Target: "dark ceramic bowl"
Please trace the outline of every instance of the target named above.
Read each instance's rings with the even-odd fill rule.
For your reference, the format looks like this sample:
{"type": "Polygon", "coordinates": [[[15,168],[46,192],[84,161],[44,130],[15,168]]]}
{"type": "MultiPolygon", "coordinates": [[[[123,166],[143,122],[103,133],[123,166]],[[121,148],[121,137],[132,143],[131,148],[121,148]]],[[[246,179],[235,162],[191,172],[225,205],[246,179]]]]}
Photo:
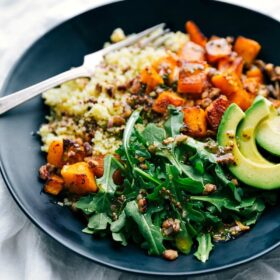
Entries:
{"type": "MultiPolygon", "coordinates": [[[[41,193],[42,185],[37,176],[38,168],[45,160],[44,155],[40,151],[40,139],[31,133],[37,131],[47,111],[41,98],[36,98],[0,117],[0,148],[1,170],[7,186],[16,201],[24,212],[37,226],[64,246],[81,255],[96,262],[115,268],[132,272],[154,275],[188,275],[211,272],[231,267],[251,260],[266,253],[279,245],[280,241],[280,207],[267,210],[251,231],[230,242],[217,244],[208,262],[204,264],[196,260],[192,254],[188,256],[182,256],[173,262],[168,262],[160,258],[148,256],[144,251],[132,245],[124,248],[115,247],[109,239],[96,240],[89,235],[82,233],[83,224],[68,209],[55,205],[47,194],[41,193]]],[[[268,17],[250,10],[219,2],[198,0],[178,0],[174,1],[164,0],[148,0],[134,1],[130,0],[115,3],[92,10],[65,22],[53,29],[33,44],[17,63],[11,72],[2,91],[2,96],[18,90],[82,63],[84,55],[101,48],[115,27],[121,27],[128,33],[138,32],[146,28],[165,21],[172,30],[183,30],[185,21],[192,18],[209,35],[214,34],[222,36],[231,35],[235,36],[241,34],[257,40],[263,46],[261,56],[265,60],[280,65],[280,23],[268,17]]]]}

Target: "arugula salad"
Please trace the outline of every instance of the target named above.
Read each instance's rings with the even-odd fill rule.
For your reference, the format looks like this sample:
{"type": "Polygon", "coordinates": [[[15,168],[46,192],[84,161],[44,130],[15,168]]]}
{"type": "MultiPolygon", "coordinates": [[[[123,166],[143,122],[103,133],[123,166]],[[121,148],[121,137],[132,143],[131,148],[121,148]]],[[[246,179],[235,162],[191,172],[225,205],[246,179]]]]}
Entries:
{"type": "MultiPolygon", "coordinates": [[[[161,256],[168,260],[174,260],[181,254],[185,255],[192,254],[201,262],[206,262],[214,249],[216,242],[227,242],[250,230],[258,220],[267,207],[272,207],[278,202],[280,183],[280,119],[278,111],[280,106],[280,68],[257,59],[261,45],[254,40],[240,36],[236,38],[206,37],[192,20],[186,23],[186,33],[172,32],[163,35],[161,43],[141,48],[135,45],[108,54],[91,79],[82,78],[64,84],[59,87],[47,92],[43,96],[51,111],[46,124],[42,125],[39,132],[43,140],[42,150],[47,152],[47,163],[40,168],[39,175],[44,182],[44,192],[57,197],[58,204],[74,209],[85,223],[83,233],[111,239],[120,246],[136,243],[150,255],[161,256]]],[[[125,39],[125,33],[118,28],[111,36],[112,43],[125,39]]]]}

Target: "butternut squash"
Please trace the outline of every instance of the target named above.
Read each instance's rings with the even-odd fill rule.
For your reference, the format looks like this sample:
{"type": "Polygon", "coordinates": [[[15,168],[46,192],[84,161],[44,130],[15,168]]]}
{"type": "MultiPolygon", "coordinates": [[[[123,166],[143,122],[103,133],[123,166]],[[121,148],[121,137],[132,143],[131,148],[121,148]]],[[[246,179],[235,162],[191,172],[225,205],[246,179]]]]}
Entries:
{"type": "Polygon", "coordinates": [[[222,72],[230,71],[231,72],[235,72],[239,78],[240,77],[241,77],[243,70],[244,65],[244,61],[242,57],[238,56],[229,56],[219,60],[218,65],[218,70],[222,72]]]}
{"type": "Polygon", "coordinates": [[[235,103],[240,106],[243,110],[246,110],[251,104],[253,100],[253,96],[252,96],[245,90],[243,85],[241,81],[237,75],[233,72],[226,72],[218,74],[217,74],[212,77],[212,82],[214,86],[220,89],[223,94],[227,96],[230,103],[235,103]]]}
{"type": "Polygon", "coordinates": [[[179,96],[177,94],[170,91],[165,91],[161,93],[154,102],[153,106],[152,107],[153,110],[158,113],[163,114],[167,113],[167,109],[169,105],[172,105],[176,107],[183,106],[185,102],[185,100],[179,96]]]}
{"type": "Polygon", "coordinates": [[[263,83],[264,81],[264,79],[262,71],[257,67],[252,67],[251,69],[246,72],[246,76],[249,78],[258,78],[256,79],[260,82],[258,83],[263,83]]]}
{"type": "Polygon", "coordinates": [[[146,84],[148,89],[148,90],[152,90],[159,85],[164,83],[163,79],[157,72],[153,67],[146,67],[146,68],[142,70],[140,79],[142,83],[146,84]]]}
{"type": "Polygon", "coordinates": [[[201,63],[189,62],[185,63],[184,62],[182,69],[180,70],[178,83],[177,90],[179,93],[192,95],[194,97],[200,97],[202,92],[203,92],[207,85],[207,75],[205,71],[205,64],[201,63]]]}
{"type": "Polygon", "coordinates": [[[261,50],[261,46],[257,41],[247,38],[246,38],[242,36],[238,36],[236,40],[234,46],[234,51],[238,53],[238,55],[242,56],[246,63],[251,64],[261,50]]]}
{"type": "Polygon", "coordinates": [[[226,96],[222,95],[219,97],[210,104],[206,109],[206,115],[208,123],[213,130],[216,131],[217,131],[219,125],[222,117],[227,108],[230,104],[226,96]]]}
{"type": "Polygon", "coordinates": [[[200,30],[198,26],[192,21],[187,21],[185,25],[186,31],[189,35],[190,36],[190,40],[199,45],[203,47],[205,47],[207,40],[207,39],[200,30]]]}
{"type": "Polygon", "coordinates": [[[205,52],[204,48],[199,45],[195,43],[190,41],[191,42],[188,42],[181,47],[178,52],[178,56],[182,59],[191,62],[196,61],[196,62],[205,60],[205,52]]]}
{"type": "Polygon", "coordinates": [[[206,136],[207,128],[207,124],[205,111],[198,106],[193,106],[195,107],[187,107],[183,109],[184,118],[184,122],[187,133],[187,134],[191,136],[201,138],[199,137],[204,137],[206,136]]]}
{"type": "Polygon", "coordinates": [[[161,76],[163,75],[167,75],[168,77],[169,82],[172,83],[178,80],[178,63],[177,59],[173,56],[171,54],[160,59],[153,63],[153,67],[161,76]]]}
{"type": "Polygon", "coordinates": [[[231,54],[231,46],[227,41],[226,39],[222,38],[218,39],[215,39],[208,42],[207,43],[205,47],[207,56],[207,61],[211,63],[214,63],[218,61],[218,60],[228,56],[231,54]]]}
{"type": "Polygon", "coordinates": [[[63,178],[65,183],[65,187],[69,192],[74,193],[80,195],[86,194],[97,191],[97,187],[94,174],[93,173],[86,162],[79,162],[74,164],[68,165],[64,165],[61,171],[61,174],[63,178]]]}
{"type": "Polygon", "coordinates": [[[64,147],[63,146],[63,140],[59,139],[52,141],[49,147],[47,158],[47,162],[57,167],[61,167],[62,166],[63,158],[64,147]]]}
{"type": "Polygon", "coordinates": [[[62,178],[56,175],[51,175],[47,181],[44,187],[44,190],[45,192],[55,196],[59,194],[63,189],[63,186],[64,182],[62,178]]]}

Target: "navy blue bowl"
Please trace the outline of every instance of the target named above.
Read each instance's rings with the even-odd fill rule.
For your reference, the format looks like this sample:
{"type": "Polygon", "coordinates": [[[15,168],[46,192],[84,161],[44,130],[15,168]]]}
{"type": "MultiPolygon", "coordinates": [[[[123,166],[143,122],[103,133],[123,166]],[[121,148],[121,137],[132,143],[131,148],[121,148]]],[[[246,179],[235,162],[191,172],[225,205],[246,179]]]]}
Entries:
{"type": "MultiPolygon", "coordinates": [[[[280,241],[280,214],[279,207],[268,209],[251,231],[230,242],[217,244],[208,262],[204,264],[196,260],[192,255],[182,256],[172,263],[157,257],[148,256],[145,252],[133,245],[123,248],[117,247],[108,239],[95,240],[92,236],[80,232],[84,226],[81,221],[71,213],[69,209],[55,205],[47,194],[41,193],[42,185],[37,176],[38,169],[45,161],[44,155],[40,150],[40,139],[31,133],[37,131],[47,112],[41,97],[32,100],[0,117],[0,149],[1,171],[10,192],[25,214],[42,230],[69,249],[91,260],[114,268],[143,274],[172,276],[197,274],[211,272],[234,266],[251,260],[266,253],[279,245],[280,241]]],[[[261,56],[264,60],[280,65],[280,25],[277,21],[256,12],[235,6],[218,2],[201,0],[179,0],[175,1],[163,0],[148,0],[132,1],[118,2],[95,9],[73,18],[57,26],[33,44],[17,63],[11,72],[2,91],[2,96],[18,90],[75,66],[81,64],[85,54],[98,50],[109,37],[114,28],[121,27],[128,33],[137,32],[164,21],[173,30],[184,30],[184,24],[186,20],[192,19],[209,35],[215,34],[222,36],[230,35],[236,36],[241,34],[255,39],[260,42],[262,46],[261,56]]]]}

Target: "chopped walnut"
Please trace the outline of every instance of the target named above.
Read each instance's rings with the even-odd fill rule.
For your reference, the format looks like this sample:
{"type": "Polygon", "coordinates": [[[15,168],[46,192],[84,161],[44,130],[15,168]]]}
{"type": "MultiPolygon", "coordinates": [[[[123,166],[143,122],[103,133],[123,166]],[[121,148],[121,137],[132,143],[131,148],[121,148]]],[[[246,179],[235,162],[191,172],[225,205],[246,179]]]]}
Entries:
{"type": "Polygon", "coordinates": [[[168,219],[163,222],[162,227],[163,234],[166,236],[173,235],[171,234],[178,233],[180,230],[180,221],[177,219],[168,218],[168,219]]]}
{"type": "Polygon", "coordinates": [[[171,260],[169,261],[175,260],[178,256],[178,252],[176,250],[168,249],[169,250],[165,250],[163,253],[163,257],[167,260],[171,260]]]}
{"type": "Polygon", "coordinates": [[[204,189],[203,194],[206,195],[207,195],[216,191],[217,190],[217,186],[213,184],[206,184],[204,187],[204,189]]]}

